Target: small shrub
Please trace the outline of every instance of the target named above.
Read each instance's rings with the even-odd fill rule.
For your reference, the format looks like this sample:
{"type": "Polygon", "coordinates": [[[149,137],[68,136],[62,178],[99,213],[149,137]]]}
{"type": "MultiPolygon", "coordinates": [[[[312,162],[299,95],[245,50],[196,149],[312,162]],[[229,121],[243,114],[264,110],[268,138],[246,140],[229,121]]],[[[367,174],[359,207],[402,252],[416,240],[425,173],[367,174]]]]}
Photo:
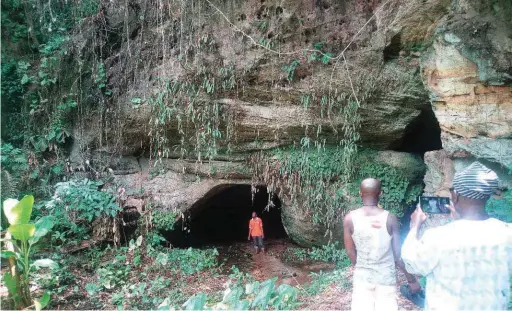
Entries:
{"type": "Polygon", "coordinates": [[[68,242],[87,239],[92,228],[91,224],[97,217],[115,217],[121,209],[116,203],[114,195],[107,191],[99,190],[103,185],[103,181],[96,181],[85,179],[57,183],[55,186],[55,193],[52,199],[47,202],[44,207],[44,211],[55,217],[57,221],[55,225],[54,241],[57,245],[68,242]]]}
{"type": "Polygon", "coordinates": [[[339,245],[338,241],[334,242],[336,243],[331,243],[324,245],[320,248],[313,248],[309,253],[309,257],[314,260],[337,263],[336,264],[338,268],[342,268],[349,267],[351,264],[350,260],[345,250],[339,245]]]}
{"type": "Polygon", "coordinates": [[[157,230],[162,231],[168,231],[172,230],[174,226],[177,213],[173,212],[157,210],[153,210],[152,213],[152,219],[151,221],[153,225],[157,230]]]}
{"type": "Polygon", "coordinates": [[[216,267],[218,262],[218,258],[219,252],[215,249],[209,249],[203,250],[190,248],[188,249],[174,249],[168,252],[168,256],[167,260],[170,264],[169,265],[179,270],[185,274],[191,274],[216,267]]]}

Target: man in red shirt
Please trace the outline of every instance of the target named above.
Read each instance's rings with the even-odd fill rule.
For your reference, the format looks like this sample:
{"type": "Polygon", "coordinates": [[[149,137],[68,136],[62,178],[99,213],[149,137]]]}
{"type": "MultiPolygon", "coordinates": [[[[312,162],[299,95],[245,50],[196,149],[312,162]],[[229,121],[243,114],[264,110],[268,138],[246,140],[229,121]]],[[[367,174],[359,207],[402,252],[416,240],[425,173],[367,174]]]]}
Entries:
{"type": "Polygon", "coordinates": [[[252,218],[249,223],[249,233],[248,240],[250,240],[252,236],[252,238],[253,238],[255,250],[257,254],[260,252],[260,247],[263,252],[265,251],[263,243],[264,236],[262,220],[258,217],[257,216],[256,212],[252,212],[252,218]]]}

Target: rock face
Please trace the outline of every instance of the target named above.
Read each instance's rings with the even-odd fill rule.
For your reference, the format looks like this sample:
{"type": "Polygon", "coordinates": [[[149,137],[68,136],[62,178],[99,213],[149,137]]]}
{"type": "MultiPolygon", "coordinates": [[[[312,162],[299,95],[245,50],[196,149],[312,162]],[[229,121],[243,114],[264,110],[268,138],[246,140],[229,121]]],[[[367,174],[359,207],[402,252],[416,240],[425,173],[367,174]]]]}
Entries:
{"type": "MultiPolygon", "coordinates": [[[[113,169],[116,183],[125,187],[129,196],[143,193],[165,208],[185,212],[223,187],[238,183],[250,184],[253,176],[246,162],[247,157],[256,152],[303,144],[312,140],[332,146],[338,144],[350,125],[358,123],[361,145],[379,150],[401,150],[407,128],[417,121],[422,111],[434,112],[442,131],[443,151],[427,153],[426,194],[445,195],[452,173],[469,157],[481,159],[497,165],[512,166],[512,73],[511,4],[509,0],[493,1],[461,0],[454,4],[449,0],[400,1],[269,0],[225,1],[218,5],[208,1],[192,1],[152,4],[132,0],[128,3],[108,2],[102,10],[102,23],[88,22],[76,35],[75,54],[85,56],[90,45],[105,53],[102,57],[111,94],[103,111],[86,110],[74,130],[71,161],[78,165],[87,161],[98,168],[113,169]],[[208,163],[197,162],[198,143],[213,131],[219,140],[214,142],[219,148],[208,163]],[[192,88],[199,95],[193,99],[176,95],[170,86],[173,81],[192,88]],[[343,104],[332,110],[325,108],[331,104],[323,98],[336,98],[343,104]],[[348,104],[359,102],[357,114],[347,113],[348,104]],[[208,120],[209,108],[220,115],[208,120]],[[104,24],[112,31],[102,36],[104,24]],[[155,145],[163,142],[168,146],[166,150],[155,145]]],[[[325,228],[313,224],[309,216],[291,208],[283,191],[283,222],[289,235],[303,245],[326,243],[325,228]]],[[[411,169],[411,181],[424,171],[419,157],[387,151],[381,154],[380,161],[392,167],[411,169]]],[[[341,226],[336,226],[332,238],[341,239],[341,226]]]]}
{"type": "Polygon", "coordinates": [[[454,172],[464,168],[477,159],[497,172],[505,187],[510,187],[510,179],[509,170],[512,165],[512,77],[510,69],[512,65],[512,24],[508,15],[512,9],[511,2],[497,2],[493,4],[474,1],[461,1],[455,8],[455,14],[442,24],[431,48],[422,60],[422,72],[426,86],[431,95],[434,112],[439,122],[442,132],[441,138],[444,151],[427,152],[425,159],[427,166],[427,173],[425,177],[425,194],[448,196],[448,189],[451,184],[454,172]]]}
{"type": "MultiPolygon", "coordinates": [[[[418,117],[421,111],[430,109],[428,96],[418,71],[419,54],[407,51],[406,47],[413,42],[421,42],[432,34],[433,29],[446,12],[450,1],[432,0],[412,5],[407,1],[398,1],[381,6],[378,2],[344,1],[270,1],[233,1],[215,6],[210,2],[189,3],[182,8],[179,4],[170,4],[164,8],[131,1],[128,7],[120,3],[109,3],[103,10],[104,18],[111,29],[130,34],[129,38],[109,37],[98,40],[94,23],[77,34],[76,54],[84,54],[87,47],[94,44],[112,51],[104,61],[109,84],[112,94],[108,108],[101,116],[92,111],[81,116],[82,121],[73,134],[76,143],[71,159],[78,159],[85,150],[106,150],[117,155],[149,154],[155,129],[155,103],[166,88],[164,81],[178,81],[202,85],[205,73],[217,79],[216,91],[226,87],[226,91],[217,91],[199,100],[220,105],[225,114],[231,116],[230,131],[234,133],[232,146],[234,151],[244,153],[294,144],[304,137],[319,134],[320,139],[336,145],[347,122],[342,112],[324,116],[322,98],[335,93],[346,100],[360,100],[359,114],[361,118],[360,141],[364,146],[380,149],[394,149],[400,146],[406,127],[418,117]],[[233,89],[227,88],[218,75],[221,70],[232,75],[233,89]],[[323,54],[332,57],[320,60],[323,54]],[[343,62],[342,50],[347,63],[343,62]]],[[[178,119],[166,123],[167,137],[170,145],[180,143],[178,119]]],[[[222,127],[223,137],[227,136],[227,130],[222,127]]]]}

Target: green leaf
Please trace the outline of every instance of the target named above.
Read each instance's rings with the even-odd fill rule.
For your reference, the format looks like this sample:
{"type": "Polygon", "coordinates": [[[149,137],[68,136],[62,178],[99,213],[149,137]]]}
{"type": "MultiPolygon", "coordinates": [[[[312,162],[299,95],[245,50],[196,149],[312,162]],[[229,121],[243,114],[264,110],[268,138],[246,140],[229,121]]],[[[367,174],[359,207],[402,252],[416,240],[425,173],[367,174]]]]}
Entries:
{"type": "Polygon", "coordinates": [[[199,293],[189,298],[183,305],[184,310],[203,310],[205,306],[207,297],[205,293],[199,293]]]}
{"type": "Polygon", "coordinates": [[[235,288],[229,290],[224,296],[222,302],[229,305],[232,309],[235,306],[244,292],[244,290],[243,289],[239,287],[235,287],[235,288]]]}
{"type": "Polygon", "coordinates": [[[50,301],[51,296],[50,293],[51,292],[45,292],[42,296],[39,301],[42,309],[46,307],[50,301]]]}
{"type": "Polygon", "coordinates": [[[7,259],[8,258],[12,257],[16,257],[16,253],[12,251],[3,251],[0,253],[0,257],[3,258],[7,259]]]}
{"type": "Polygon", "coordinates": [[[142,235],[138,237],[136,241],[137,248],[138,246],[139,248],[142,244],[143,240],[143,236],[142,235]]]}
{"type": "Polygon", "coordinates": [[[131,102],[135,104],[139,104],[142,103],[142,99],[137,97],[134,98],[133,99],[132,97],[131,102]]]}
{"type": "Polygon", "coordinates": [[[166,311],[174,310],[174,308],[172,307],[170,298],[165,298],[163,302],[158,306],[157,310],[161,310],[166,311]]]}
{"type": "Polygon", "coordinates": [[[261,285],[260,290],[253,301],[251,306],[252,308],[257,307],[261,309],[265,309],[267,306],[271,296],[274,288],[275,282],[277,278],[273,278],[263,282],[261,285]]]}
{"type": "Polygon", "coordinates": [[[233,310],[249,310],[250,302],[250,301],[245,299],[237,302],[236,306],[234,306],[233,310]]]}
{"type": "Polygon", "coordinates": [[[10,272],[6,272],[3,276],[3,281],[8,290],[9,294],[12,296],[16,296],[16,280],[12,277],[10,272]]]}
{"type": "Polygon", "coordinates": [[[31,79],[30,78],[27,74],[24,74],[21,80],[21,84],[24,85],[30,82],[31,79]]]}
{"type": "Polygon", "coordinates": [[[248,295],[255,293],[258,288],[259,288],[260,284],[258,281],[254,281],[253,283],[247,284],[246,283],[245,290],[245,294],[248,295]]]}
{"type": "Polygon", "coordinates": [[[33,267],[40,268],[47,268],[54,269],[58,268],[58,264],[54,261],[50,259],[38,259],[40,260],[36,260],[31,266],[33,267]]]}
{"type": "Polygon", "coordinates": [[[9,223],[12,224],[16,222],[18,217],[17,213],[14,213],[16,212],[12,210],[15,208],[19,201],[15,199],[8,199],[3,202],[3,206],[4,214],[5,214],[7,218],[9,223]]]}
{"type": "Polygon", "coordinates": [[[34,197],[32,195],[26,196],[20,201],[13,199],[9,199],[4,201],[4,212],[8,220],[10,225],[21,224],[28,224],[32,211],[34,201],[34,197]]]}
{"type": "Polygon", "coordinates": [[[273,306],[277,309],[278,309],[285,306],[286,302],[290,302],[289,301],[293,302],[296,300],[297,296],[297,289],[287,284],[281,284],[278,288],[277,290],[278,296],[272,303],[273,306]]]}
{"type": "Polygon", "coordinates": [[[32,245],[36,243],[52,229],[54,225],[54,217],[52,216],[44,216],[37,221],[35,225],[36,226],[36,230],[33,237],[29,239],[29,243],[32,245]]]}
{"type": "Polygon", "coordinates": [[[24,241],[28,241],[29,238],[34,235],[35,229],[35,225],[33,224],[15,224],[17,225],[12,225],[8,228],[8,232],[17,240],[24,241]]]}

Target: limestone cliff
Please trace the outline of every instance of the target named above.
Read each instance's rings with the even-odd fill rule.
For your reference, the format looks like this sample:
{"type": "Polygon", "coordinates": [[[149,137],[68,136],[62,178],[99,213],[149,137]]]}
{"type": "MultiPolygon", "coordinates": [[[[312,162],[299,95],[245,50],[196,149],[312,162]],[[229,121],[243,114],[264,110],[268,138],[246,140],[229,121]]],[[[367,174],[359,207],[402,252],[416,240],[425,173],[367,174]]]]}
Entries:
{"type": "Polygon", "coordinates": [[[442,130],[443,151],[429,152],[425,158],[428,168],[425,178],[426,193],[447,196],[454,172],[465,167],[475,160],[479,160],[499,173],[504,188],[511,187],[509,171],[512,166],[512,50],[511,21],[509,17],[512,7],[511,2],[495,2],[461,1],[454,9],[453,15],[442,24],[432,46],[422,60],[422,72],[426,86],[431,95],[434,112],[442,130]]]}
{"type": "MultiPolygon", "coordinates": [[[[89,160],[93,166],[112,169],[117,183],[125,186],[132,195],[143,193],[166,208],[187,211],[199,200],[232,183],[251,183],[255,177],[246,160],[254,153],[279,147],[300,146],[312,141],[329,146],[338,145],[354,125],[359,135],[358,144],[379,150],[406,150],[404,143],[414,139],[417,145],[427,144],[421,113],[434,111],[437,120],[430,120],[433,127],[441,126],[443,154],[432,156],[450,160],[462,157],[474,157],[505,166],[512,164],[512,89],[512,45],[509,1],[444,0],[332,1],[291,0],[146,2],[133,0],[126,3],[110,2],[102,7],[102,15],[87,21],[75,34],[75,55],[86,55],[91,47],[101,51],[111,94],[102,113],[92,110],[83,111],[73,133],[74,141],[71,157],[76,166],[89,160]],[[348,110],[348,104],[358,102],[356,112],[348,110]],[[330,98],[337,98],[341,105],[334,107],[330,98]],[[414,124],[419,129],[407,139],[414,124]]],[[[325,243],[325,227],[315,225],[304,211],[291,209],[286,197],[287,189],[281,189],[283,198],[283,222],[291,238],[305,245],[325,243]]],[[[450,182],[440,177],[427,154],[426,193],[437,193],[450,182]]],[[[410,186],[421,186],[421,180],[411,176],[424,173],[418,156],[389,153],[389,159],[400,159],[416,172],[410,176],[410,186]]],[[[336,226],[333,239],[341,239],[340,226],[336,226]]],[[[403,163],[388,165],[399,169],[403,163]]],[[[419,153],[432,149],[413,150],[419,153]]]]}

